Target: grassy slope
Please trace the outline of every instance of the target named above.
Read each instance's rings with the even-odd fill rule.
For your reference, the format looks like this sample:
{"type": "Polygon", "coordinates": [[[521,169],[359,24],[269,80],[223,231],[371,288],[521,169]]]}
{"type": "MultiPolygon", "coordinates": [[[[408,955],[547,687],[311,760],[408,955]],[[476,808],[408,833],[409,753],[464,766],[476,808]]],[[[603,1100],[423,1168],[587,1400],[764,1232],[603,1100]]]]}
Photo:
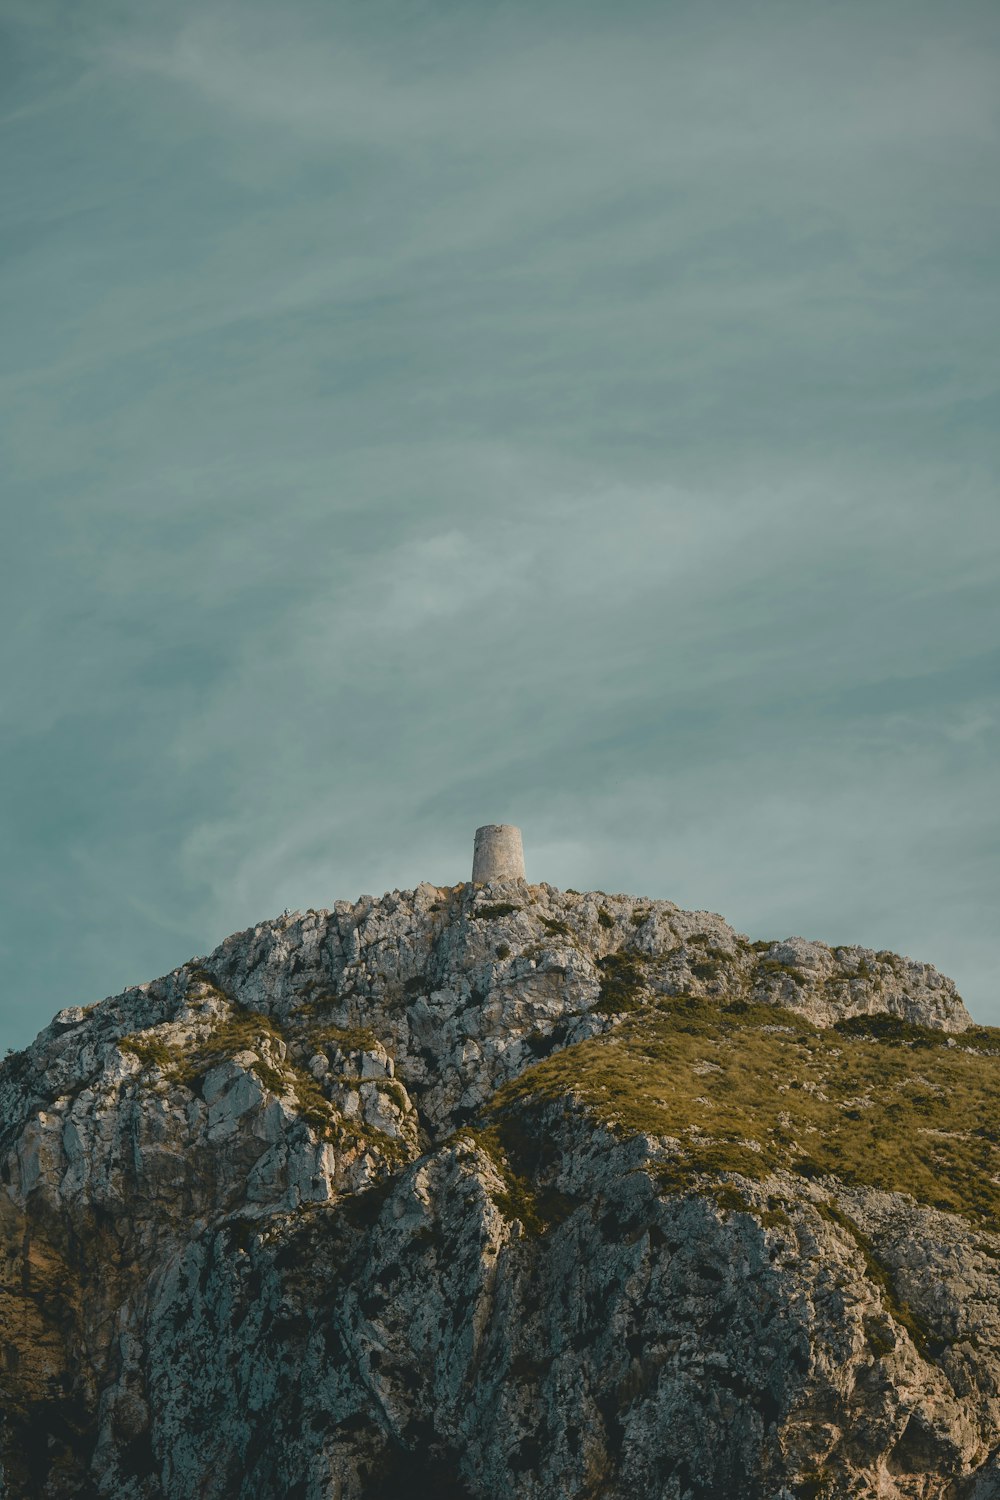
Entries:
{"type": "Polygon", "coordinates": [[[995,1115],[1000,1069],[1000,1029],[977,1028],[949,1045],[945,1035],[878,1016],[820,1030],[793,1013],[764,1006],[681,999],[632,1010],[611,1033],[570,1047],[537,1064],[502,1089],[491,1112],[498,1120],[527,1098],[555,1100],[573,1093],[601,1120],[624,1134],[646,1133],[678,1140],[678,1178],[732,1171],[760,1179],[781,1166],[812,1176],[831,1174],[846,1182],[908,1193],[916,1199],[996,1229],[1000,1222],[1000,1126],[995,1115]]]}

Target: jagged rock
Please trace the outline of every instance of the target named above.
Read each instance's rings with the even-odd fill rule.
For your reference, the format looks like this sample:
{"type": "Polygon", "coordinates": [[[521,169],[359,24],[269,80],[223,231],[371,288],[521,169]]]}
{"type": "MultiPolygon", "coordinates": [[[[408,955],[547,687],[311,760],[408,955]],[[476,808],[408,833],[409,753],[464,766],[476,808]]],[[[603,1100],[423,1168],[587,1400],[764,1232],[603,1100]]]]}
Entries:
{"type": "Polygon", "coordinates": [[[717,917],[658,902],[512,883],[400,892],[262,923],[169,975],[88,1009],[68,1008],[0,1071],[0,1321],[5,1377],[3,1495],[153,1500],[421,1496],[543,1499],[624,1496],[984,1500],[1000,1493],[1000,1255],[993,1128],[979,1102],[995,1089],[1000,1039],[973,1024],[949,979],[897,955],[803,940],[753,945],[717,917]]]}

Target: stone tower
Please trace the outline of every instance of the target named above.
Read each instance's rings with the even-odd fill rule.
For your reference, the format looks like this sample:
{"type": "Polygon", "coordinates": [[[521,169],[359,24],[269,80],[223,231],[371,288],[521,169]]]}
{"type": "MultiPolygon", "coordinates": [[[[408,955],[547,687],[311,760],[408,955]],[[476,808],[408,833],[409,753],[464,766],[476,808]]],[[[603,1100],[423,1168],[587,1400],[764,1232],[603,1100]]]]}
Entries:
{"type": "Polygon", "coordinates": [[[525,874],[521,830],[511,825],[484,825],[476,830],[472,879],[473,883],[485,883],[503,880],[525,880],[525,874]]]}

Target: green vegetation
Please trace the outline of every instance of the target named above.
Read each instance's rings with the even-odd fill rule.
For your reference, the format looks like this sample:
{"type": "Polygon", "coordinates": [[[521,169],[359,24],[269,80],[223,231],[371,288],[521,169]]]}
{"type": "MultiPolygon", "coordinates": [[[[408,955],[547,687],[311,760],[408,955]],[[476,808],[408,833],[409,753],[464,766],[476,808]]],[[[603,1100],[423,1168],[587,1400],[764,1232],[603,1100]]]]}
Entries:
{"type": "Polygon", "coordinates": [[[891,1326],[884,1318],[877,1316],[865,1316],[863,1324],[867,1343],[876,1359],[882,1358],[896,1347],[896,1340],[894,1332],[891,1326]]]}
{"type": "MultiPolygon", "coordinates": [[[[884,1307],[890,1312],[896,1323],[906,1328],[916,1348],[926,1356],[929,1352],[930,1334],[908,1303],[897,1298],[889,1274],[878,1258],[871,1241],[851,1217],[835,1204],[819,1202],[815,1206],[821,1215],[848,1232],[857,1244],[866,1268],[868,1279],[879,1287],[884,1307]]],[[[866,1330],[874,1348],[886,1341],[886,1334],[877,1327],[866,1330]]]]}
{"type": "Polygon", "coordinates": [[[808,983],[806,976],[801,970],[794,966],[783,963],[776,960],[763,960],[757,966],[758,972],[763,974],[784,975],[792,978],[796,984],[804,986],[808,983]]]}
{"type": "Polygon", "coordinates": [[[221,1061],[242,1051],[252,1051],[260,1060],[253,1064],[255,1073],[270,1091],[280,1095],[287,1092],[292,1080],[292,1069],[286,1065],[278,1066],[261,1057],[261,1053],[279,1054],[281,1035],[271,1018],[262,1014],[241,1011],[216,1024],[212,1030],[186,1050],[171,1045],[155,1033],[135,1033],[118,1039],[119,1050],[132,1053],[145,1068],[156,1068],[172,1081],[191,1087],[198,1087],[207,1073],[221,1061]]]}
{"type": "Polygon", "coordinates": [[[600,1013],[612,1015],[635,1010],[641,1005],[640,991],[644,980],[639,959],[624,953],[613,953],[598,962],[602,975],[599,998],[593,1009],[600,1013]]]}
{"type": "Polygon", "coordinates": [[[842,1036],[892,1042],[908,1042],[918,1045],[940,1045],[941,1033],[930,1028],[912,1024],[886,1013],[878,1013],[870,1015],[857,1015],[837,1021],[834,1026],[835,1031],[842,1036]]]}
{"type": "Polygon", "coordinates": [[[598,922],[601,927],[609,930],[615,928],[615,920],[607,910],[603,907],[598,910],[598,922]]]}
{"type": "Polygon", "coordinates": [[[521,957],[536,962],[545,958],[549,951],[546,945],[542,942],[534,942],[525,946],[521,951],[521,957]]]}
{"type": "Polygon", "coordinates": [[[528,1235],[537,1237],[565,1219],[576,1204],[555,1188],[539,1186],[534,1180],[537,1152],[525,1147],[526,1139],[511,1117],[480,1128],[464,1127],[456,1134],[456,1140],[468,1139],[488,1156],[503,1183],[503,1191],[495,1196],[496,1205],[507,1219],[519,1219],[528,1235]]]}
{"type": "Polygon", "coordinates": [[[557,919],[551,919],[544,917],[539,918],[541,923],[547,930],[556,935],[567,936],[571,935],[570,930],[566,923],[557,919]]]}
{"type": "Polygon", "coordinates": [[[490,920],[505,917],[519,912],[520,908],[510,903],[499,903],[491,905],[485,904],[473,909],[469,915],[478,920],[490,920]]]}
{"type": "Polygon", "coordinates": [[[969,1028],[954,1038],[955,1045],[963,1050],[972,1050],[995,1056],[1000,1056],[1000,1028],[982,1026],[969,1028]]]}
{"type": "MultiPolygon", "coordinates": [[[[240,1012],[217,1024],[206,1038],[199,1042],[185,1060],[182,1081],[189,1082],[201,1078],[220,1062],[240,1051],[251,1051],[258,1055],[263,1051],[268,1051],[275,1055],[280,1050],[281,1034],[270,1017],[252,1012],[240,1012]]],[[[262,1060],[253,1067],[263,1083],[273,1092],[280,1094],[288,1090],[288,1082],[280,1069],[262,1060]]]]}
{"type": "Polygon", "coordinates": [[[144,1069],[157,1070],[170,1082],[197,1091],[212,1068],[239,1052],[253,1052],[253,1072],[268,1091],[281,1097],[293,1090],[298,1102],[298,1113],[317,1133],[329,1140],[341,1140],[345,1134],[340,1114],[328,1100],[312,1075],[287,1060],[279,1062],[282,1037],[270,1017],[254,1011],[241,1011],[218,1024],[208,1035],[185,1049],[170,1046],[162,1038],[140,1032],[118,1039],[118,1051],[132,1053],[144,1069]]]}
{"type": "Polygon", "coordinates": [[[790,1168],[807,1177],[835,1176],[845,1183],[908,1193],[918,1200],[993,1228],[1000,1217],[1000,1130],[994,1114],[1000,1075],[1000,1029],[976,1028],[969,1051],[961,1034],[952,1046],[945,1034],[869,1018],[884,1037],[846,1023],[823,1031],[790,1011],[741,1001],[725,1004],[706,999],[657,997],[641,1005],[633,986],[641,977],[623,954],[605,962],[601,1009],[629,1012],[613,1031],[569,1047],[536,1064],[501,1089],[491,1108],[491,1120],[503,1120],[530,1098],[541,1102],[576,1097],[601,1121],[623,1135],[642,1133],[675,1138],[680,1149],[673,1171],[677,1186],[703,1180],[701,1174],[739,1173],[758,1181],[777,1168],[790,1168]]]}
{"type": "Polygon", "coordinates": [[[295,1008],[289,1018],[289,1024],[298,1027],[308,1027],[322,1021],[329,1014],[331,1007],[342,1007],[345,1003],[345,995],[316,984],[307,984],[302,987],[301,993],[309,998],[295,1008]]]}
{"type": "Polygon", "coordinates": [[[707,934],[693,934],[687,941],[686,945],[688,949],[699,949],[703,950],[701,957],[692,961],[693,969],[700,963],[707,962],[716,966],[732,960],[733,956],[731,952],[713,944],[707,934]]]}
{"type": "Polygon", "coordinates": [[[190,960],[185,966],[188,971],[188,991],[189,995],[201,988],[209,990],[218,995],[228,998],[211,972],[195,960],[190,960]]]}
{"type": "MultiPolygon", "coordinates": [[[[348,1121],[326,1097],[320,1084],[288,1055],[288,1043],[271,1017],[260,1013],[240,1010],[215,1025],[212,1031],[184,1051],[152,1033],[137,1033],[119,1038],[118,1049],[135,1055],[144,1069],[157,1069],[170,1081],[198,1091],[210,1069],[235,1054],[248,1051],[256,1054],[252,1070],[266,1090],[280,1097],[294,1092],[298,1114],[318,1135],[338,1145],[355,1138],[371,1139],[383,1155],[400,1162],[409,1158],[404,1143],[356,1120],[348,1121]]],[[[333,1041],[345,1051],[369,1050],[377,1045],[375,1035],[368,1029],[329,1026],[307,1036],[312,1047],[333,1041]]],[[[401,1101],[401,1087],[388,1079],[378,1085],[401,1101]]]]}
{"type": "Polygon", "coordinates": [[[131,1035],[120,1038],[118,1042],[118,1050],[134,1055],[145,1069],[159,1068],[164,1073],[173,1073],[178,1065],[178,1055],[164,1042],[159,1037],[151,1036],[131,1035]]]}
{"type": "Polygon", "coordinates": [[[374,1051],[380,1045],[374,1032],[370,1028],[358,1026],[346,1027],[328,1025],[316,1030],[309,1030],[308,1035],[309,1044],[317,1050],[327,1044],[335,1044],[345,1053],[357,1051],[374,1051]]]}
{"type": "MultiPolygon", "coordinates": [[[[949,1036],[936,1029],[909,1022],[884,1013],[858,1015],[836,1022],[834,1028],[840,1035],[920,1048],[949,1046],[949,1036]]],[[[951,1036],[951,1043],[956,1047],[1000,1056],[1000,1028],[975,1027],[951,1036]]]]}

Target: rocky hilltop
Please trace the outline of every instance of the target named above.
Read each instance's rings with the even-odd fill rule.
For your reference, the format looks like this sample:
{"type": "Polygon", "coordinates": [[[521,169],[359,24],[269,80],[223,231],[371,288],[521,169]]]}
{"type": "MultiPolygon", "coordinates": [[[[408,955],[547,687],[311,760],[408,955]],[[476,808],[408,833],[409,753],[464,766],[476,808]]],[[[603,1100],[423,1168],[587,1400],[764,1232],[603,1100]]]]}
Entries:
{"type": "Polygon", "coordinates": [[[983,1500],[1000,1495],[1000,1169],[996,1112],[1000,1032],[974,1025],[949,979],[895,954],[802,941],[750,943],[716,916],[657,902],[510,882],[397,892],[263,923],[164,977],[87,1008],[70,1007],[0,1070],[4,1496],[189,1500],[507,1500],[908,1497],[983,1500]]]}

